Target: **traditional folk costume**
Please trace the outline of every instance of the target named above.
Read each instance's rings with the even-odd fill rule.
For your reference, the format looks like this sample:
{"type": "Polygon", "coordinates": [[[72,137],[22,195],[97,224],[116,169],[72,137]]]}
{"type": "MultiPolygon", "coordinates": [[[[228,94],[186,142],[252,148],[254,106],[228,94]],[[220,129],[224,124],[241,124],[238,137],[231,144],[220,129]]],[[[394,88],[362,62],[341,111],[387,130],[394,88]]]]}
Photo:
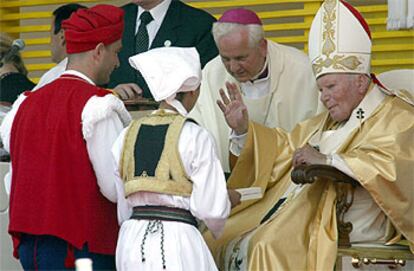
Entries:
{"type": "Polygon", "coordinates": [[[222,168],[216,154],[214,142],[208,132],[186,117],[186,109],[174,98],[176,93],[195,90],[199,87],[201,73],[198,52],[193,48],[183,48],[171,47],[151,50],[130,58],[131,65],[141,72],[147,82],[154,98],[158,101],[164,100],[178,111],[159,109],[148,116],[132,122],[130,126],[123,131],[113,146],[113,153],[120,172],[120,177],[117,183],[118,191],[118,217],[121,224],[116,254],[117,270],[217,270],[213,258],[196,225],[203,222],[216,237],[220,235],[230,211],[230,202],[228,198],[226,185],[222,168]]]}
{"type": "MultiPolygon", "coordinates": [[[[9,231],[13,239],[16,258],[20,255],[24,269],[40,268],[44,269],[53,268],[48,261],[62,261],[55,264],[61,269],[73,267],[75,257],[89,257],[82,252],[103,255],[114,255],[118,228],[116,216],[116,206],[106,198],[116,201],[114,174],[112,169],[110,148],[121,131],[130,121],[130,117],[122,102],[108,91],[95,86],[94,82],[83,73],[73,70],[68,70],[59,78],[35,92],[27,92],[17,100],[3,122],[0,131],[6,149],[10,151],[12,159],[11,168],[10,222],[9,231]],[[39,255],[45,247],[53,247],[50,255],[39,255]],[[55,249],[54,245],[63,243],[63,252],[55,249]],[[32,258],[26,259],[32,253],[32,258]]],[[[88,51],[88,46],[93,48],[99,43],[110,44],[121,38],[123,26],[123,12],[118,8],[107,5],[99,5],[87,10],[80,10],[73,14],[71,18],[63,23],[68,49],[73,53],[88,51]],[[112,32],[111,36],[95,35],[104,28],[112,32]],[[81,32],[88,35],[88,39],[73,36],[81,32]]],[[[94,259],[94,269],[109,269],[114,267],[113,257],[101,263],[94,259]]]]}
{"type": "MultiPolygon", "coordinates": [[[[225,82],[235,83],[240,87],[244,102],[248,109],[250,119],[271,128],[280,127],[289,131],[299,122],[316,115],[319,104],[319,96],[309,60],[305,54],[295,48],[283,45],[267,40],[267,52],[266,63],[255,80],[242,83],[238,82],[232,75],[228,73],[222,61],[220,56],[213,59],[204,67],[200,96],[194,109],[190,112],[190,116],[213,135],[218,147],[220,160],[225,171],[229,171],[228,155],[230,130],[222,113],[215,102],[220,99],[219,88],[225,89],[225,82]]],[[[260,19],[253,12],[243,9],[234,9],[224,13],[217,23],[223,24],[234,23],[245,25],[262,25],[260,19]]]]}
{"type": "MultiPolygon", "coordinates": [[[[334,123],[328,112],[299,124],[290,134],[281,129],[271,129],[251,122],[245,144],[242,138],[234,138],[232,148],[236,152],[245,145],[228,183],[231,188],[258,186],[265,192],[263,199],[243,203],[235,209],[228,221],[222,238],[216,241],[205,235],[219,266],[224,270],[333,270],[337,251],[337,225],[335,211],[336,192],[334,183],[318,181],[311,185],[297,186],[291,182],[292,158],[295,150],[307,144],[319,149],[321,153],[330,155],[332,159],[331,165],[355,178],[361,186],[356,188],[353,203],[343,220],[353,222],[353,230],[350,235],[351,242],[375,242],[392,244],[405,237],[413,249],[414,237],[414,217],[412,187],[414,160],[414,147],[411,142],[414,135],[414,113],[413,100],[401,99],[398,92],[393,92],[373,83],[363,100],[353,111],[349,119],[339,125],[334,123]]],[[[358,12],[348,4],[341,1],[325,1],[315,18],[311,28],[309,52],[317,76],[329,73],[369,73],[371,43],[367,26],[358,12]],[[352,33],[353,42],[343,37],[348,33],[352,33]]]]}

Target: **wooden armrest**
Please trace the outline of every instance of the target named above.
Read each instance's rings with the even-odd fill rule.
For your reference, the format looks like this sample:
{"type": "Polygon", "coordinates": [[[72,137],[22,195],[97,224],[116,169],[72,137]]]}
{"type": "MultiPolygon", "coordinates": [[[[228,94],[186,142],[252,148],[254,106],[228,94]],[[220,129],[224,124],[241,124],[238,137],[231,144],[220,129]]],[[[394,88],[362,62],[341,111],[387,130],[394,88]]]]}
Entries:
{"type": "Polygon", "coordinates": [[[151,99],[138,97],[140,98],[131,99],[129,100],[125,100],[124,103],[127,109],[127,110],[132,111],[149,110],[153,110],[158,109],[159,105],[159,103],[151,99]]]}
{"type": "Polygon", "coordinates": [[[291,178],[294,183],[299,184],[313,183],[319,178],[325,178],[336,182],[349,183],[356,187],[359,183],[353,178],[334,167],[326,165],[300,165],[292,170],[291,174],[291,178]]]}
{"type": "Polygon", "coordinates": [[[11,108],[12,104],[12,103],[4,101],[0,101],[0,106],[2,106],[6,107],[11,108]]]}
{"type": "Polygon", "coordinates": [[[351,222],[344,221],[344,216],[351,206],[353,201],[354,188],[360,184],[356,180],[334,167],[326,165],[300,165],[292,170],[291,175],[292,181],[297,184],[303,184],[312,183],[320,179],[336,182],[335,188],[337,194],[336,211],[338,230],[338,246],[343,247],[351,247],[349,235],[353,227],[351,222]]]}

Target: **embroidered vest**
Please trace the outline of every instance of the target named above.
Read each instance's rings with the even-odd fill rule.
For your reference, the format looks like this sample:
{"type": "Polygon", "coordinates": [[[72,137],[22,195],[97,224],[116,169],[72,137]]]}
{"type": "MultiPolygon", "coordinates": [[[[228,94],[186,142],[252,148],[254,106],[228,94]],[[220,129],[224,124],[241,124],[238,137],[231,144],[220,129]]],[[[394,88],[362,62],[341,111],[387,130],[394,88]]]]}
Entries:
{"type": "Polygon", "coordinates": [[[120,174],[124,182],[125,196],[128,196],[136,192],[142,191],[184,196],[190,196],[192,191],[192,184],[188,176],[186,175],[178,149],[178,145],[179,139],[183,125],[188,119],[176,113],[168,113],[163,110],[159,110],[158,112],[138,120],[134,120],[130,125],[125,137],[123,148],[120,161],[120,174]]]}

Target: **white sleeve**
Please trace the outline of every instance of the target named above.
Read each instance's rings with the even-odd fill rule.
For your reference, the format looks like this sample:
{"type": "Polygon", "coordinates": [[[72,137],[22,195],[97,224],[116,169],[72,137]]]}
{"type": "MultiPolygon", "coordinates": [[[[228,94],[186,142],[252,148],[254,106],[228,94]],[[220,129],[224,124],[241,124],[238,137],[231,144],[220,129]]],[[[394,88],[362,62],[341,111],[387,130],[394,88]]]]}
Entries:
{"type": "Polygon", "coordinates": [[[9,171],[5,174],[4,179],[4,183],[5,191],[10,197],[11,189],[11,185],[12,169],[12,164],[10,161],[9,167],[9,171]]]}
{"type": "Polygon", "coordinates": [[[15,102],[14,102],[11,110],[7,113],[2,122],[0,128],[0,134],[2,141],[5,150],[10,153],[10,143],[11,131],[14,119],[19,108],[21,104],[27,97],[24,93],[20,95],[19,95],[15,102]]]}
{"type": "Polygon", "coordinates": [[[244,147],[247,136],[247,133],[240,135],[236,135],[234,131],[232,131],[230,135],[230,148],[229,146],[230,151],[233,155],[238,156],[240,155],[242,150],[244,147]]]}
{"type": "Polygon", "coordinates": [[[114,170],[115,174],[115,183],[117,195],[117,209],[118,221],[121,226],[123,221],[127,220],[131,217],[132,213],[132,206],[129,205],[125,195],[123,182],[119,174],[119,165],[120,157],[122,152],[124,139],[128,128],[125,128],[118,137],[112,147],[112,153],[115,166],[114,170]]]}
{"type": "MultiPolygon", "coordinates": [[[[4,149],[8,152],[10,153],[10,143],[11,131],[14,119],[19,108],[21,104],[26,98],[27,97],[25,94],[21,94],[16,100],[13,105],[11,110],[7,113],[1,124],[0,129],[0,134],[4,149]]],[[[12,162],[10,162],[9,171],[4,177],[5,189],[7,194],[10,195],[11,188],[12,172],[12,162]]]]}
{"type": "Polygon", "coordinates": [[[210,134],[204,129],[193,123],[188,122],[184,125],[179,142],[179,152],[182,158],[183,164],[188,175],[193,183],[193,189],[190,198],[190,210],[194,216],[203,221],[217,239],[220,236],[224,228],[225,222],[231,210],[231,205],[228,197],[226,183],[222,167],[216,153],[215,145],[210,134]]]}
{"type": "Polygon", "coordinates": [[[333,154],[332,156],[331,154],[331,163],[330,165],[336,168],[342,172],[355,179],[355,180],[359,180],[358,179],[353,172],[342,158],[337,154],[333,154]]]}
{"type": "Polygon", "coordinates": [[[116,107],[122,102],[112,95],[107,95],[103,97],[92,97],[87,103],[82,113],[82,118],[83,134],[86,141],[88,154],[96,175],[99,187],[102,194],[112,202],[117,202],[117,195],[115,183],[116,176],[114,170],[116,167],[114,160],[112,158],[111,148],[116,139],[124,127],[126,121],[123,117],[124,112],[117,111],[116,107]]]}

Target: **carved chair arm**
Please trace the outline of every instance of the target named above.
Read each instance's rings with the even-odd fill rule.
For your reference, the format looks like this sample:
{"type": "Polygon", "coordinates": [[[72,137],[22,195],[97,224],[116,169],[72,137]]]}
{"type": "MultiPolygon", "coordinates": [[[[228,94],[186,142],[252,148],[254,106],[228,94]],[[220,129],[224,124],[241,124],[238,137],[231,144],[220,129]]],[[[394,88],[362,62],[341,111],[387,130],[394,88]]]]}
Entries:
{"type": "Polygon", "coordinates": [[[338,230],[338,247],[351,247],[349,235],[353,227],[352,223],[344,221],[345,215],[353,203],[354,188],[360,184],[356,180],[334,167],[326,165],[300,165],[292,170],[291,175],[292,181],[297,184],[311,184],[320,179],[327,181],[331,181],[335,183],[336,192],[337,196],[336,201],[336,211],[338,230]]]}
{"type": "Polygon", "coordinates": [[[343,183],[348,183],[354,186],[358,186],[358,182],[353,178],[334,167],[326,165],[300,165],[292,170],[291,174],[291,178],[294,183],[299,184],[303,184],[312,183],[321,178],[327,179],[333,181],[343,183]]]}
{"type": "Polygon", "coordinates": [[[131,100],[125,100],[124,103],[128,111],[132,111],[149,110],[153,110],[158,109],[159,105],[159,103],[155,101],[150,99],[144,98],[138,97],[140,98],[129,99],[131,100]]]}

